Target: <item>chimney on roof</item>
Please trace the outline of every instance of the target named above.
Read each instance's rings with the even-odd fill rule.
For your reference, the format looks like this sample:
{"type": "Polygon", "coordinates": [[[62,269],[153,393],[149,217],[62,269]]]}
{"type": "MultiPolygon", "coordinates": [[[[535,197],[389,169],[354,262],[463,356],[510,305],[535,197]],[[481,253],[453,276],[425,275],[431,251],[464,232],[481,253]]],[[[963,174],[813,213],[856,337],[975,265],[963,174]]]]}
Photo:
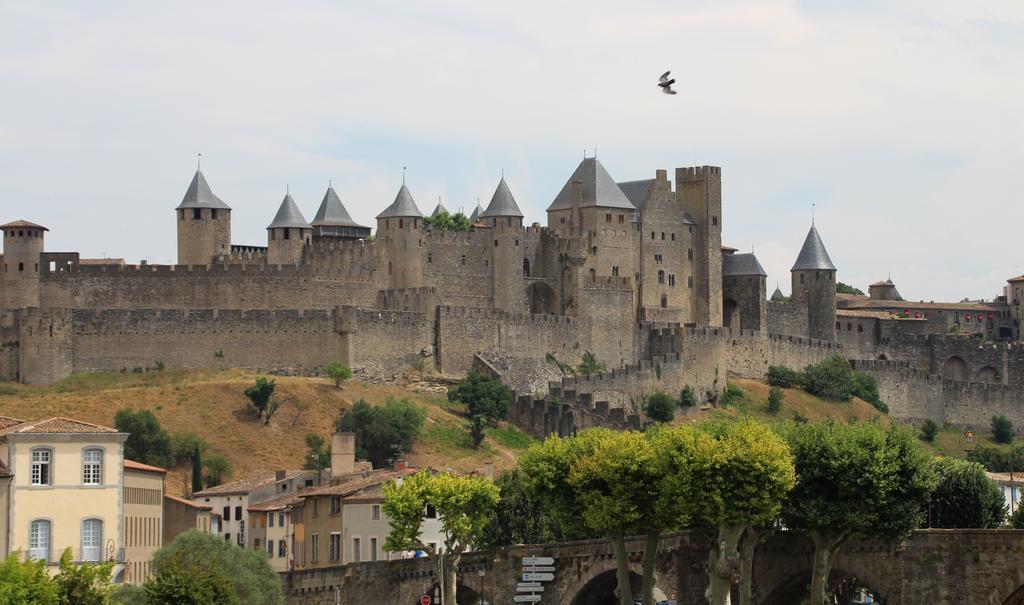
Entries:
{"type": "Polygon", "coordinates": [[[355,462],[355,434],[350,432],[336,432],[332,435],[331,448],[331,479],[336,478],[354,472],[355,462]]]}
{"type": "Polygon", "coordinates": [[[275,479],[276,481],[280,481],[286,478],[287,473],[286,470],[279,470],[275,471],[275,479]]]}

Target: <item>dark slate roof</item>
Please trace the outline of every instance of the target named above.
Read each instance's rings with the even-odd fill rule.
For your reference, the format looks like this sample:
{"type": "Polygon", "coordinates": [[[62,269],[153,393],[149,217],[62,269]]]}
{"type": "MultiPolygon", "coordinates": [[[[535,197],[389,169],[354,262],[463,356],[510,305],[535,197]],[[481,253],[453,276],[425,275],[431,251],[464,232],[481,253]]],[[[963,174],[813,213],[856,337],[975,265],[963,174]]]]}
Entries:
{"type": "Polygon", "coordinates": [[[213,193],[201,171],[197,170],[188,189],[185,194],[180,205],[175,209],[204,208],[213,208],[230,210],[229,206],[213,193]]]}
{"type": "Polygon", "coordinates": [[[820,237],[814,225],[812,225],[805,240],[797,259],[791,270],[793,271],[802,270],[826,270],[835,271],[836,267],[834,266],[820,237]]]}
{"type": "Polygon", "coordinates": [[[423,216],[417,207],[410,193],[405,184],[403,184],[400,189],[393,203],[380,213],[376,218],[407,217],[415,217],[420,218],[423,216]]]}
{"type": "Polygon", "coordinates": [[[355,222],[350,216],[333,187],[329,187],[316,214],[314,219],[311,224],[314,226],[342,226],[366,228],[366,227],[355,222]]]}
{"type": "Polygon", "coordinates": [[[767,276],[767,274],[753,253],[745,253],[743,254],[733,254],[723,255],[722,260],[722,272],[723,276],[749,276],[754,275],[767,276]]]}
{"type": "Polygon", "coordinates": [[[562,210],[571,208],[573,203],[573,182],[581,181],[582,207],[594,207],[617,208],[635,210],[635,207],[596,158],[584,158],[546,211],[562,210]]]}
{"type": "Polygon", "coordinates": [[[480,205],[478,200],[476,207],[473,211],[469,218],[471,223],[475,223],[478,219],[480,215],[484,210],[480,205]]]}
{"type": "Polygon", "coordinates": [[[517,217],[521,218],[524,216],[517,204],[503,176],[496,189],[486,210],[479,215],[479,218],[492,217],[517,217]]]}
{"type": "Polygon", "coordinates": [[[777,301],[775,302],[783,301],[785,297],[780,288],[777,286],[770,299],[772,301],[777,301]]]}
{"type": "Polygon", "coordinates": [[[430,215],[431,217],[435,217],[442,213],[451,214],[443,205],[439,200],[437,205],[430,215]]]}
{"type": "Polygon", "coordinates": [[[16,220],[6,224],[0,225],[0,229],[9,229],[26,228],[39,229],[45,231],[49,231],[49,229],[43,226],[24,220],[16,220]]]}
{"type": "Polygon", "coordinates": [[[646,179],[642,180],[620,182],[616,184],[634,206],[639,210],[643,209],[649,197],[650,186],[655,182],[655,179],[646,179]]]}
{"type": "Polygon", "coordinates": [[[893,287],[896,285],[889,279],[885,279],[887,280],[883,280],[870,284],[869,288],[870,287],[880,287],[889,286],[893,287]]]}
{"type": "Polygon", "coordinates": [[[272,222],[266,229],[277,228],[290,228],[311,229],[312,227],[304,218],[290,194],[286,194],[272,222]]]}

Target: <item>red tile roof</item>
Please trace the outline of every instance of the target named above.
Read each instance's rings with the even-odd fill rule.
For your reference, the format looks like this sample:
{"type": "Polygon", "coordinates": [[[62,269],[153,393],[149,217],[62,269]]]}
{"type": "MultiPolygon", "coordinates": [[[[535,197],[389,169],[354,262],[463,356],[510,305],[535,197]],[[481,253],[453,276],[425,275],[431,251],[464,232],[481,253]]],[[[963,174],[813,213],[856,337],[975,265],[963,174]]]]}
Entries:
{"type": "Polygon", "coordinates": [[[54,417],[45,419],[6,426],[0,430],[0,436],[11,434],[93,434],[102,433],[108,434],[120,432],[115,429],[87,422],[61,417],[54,417]]]}
{"type": "Polygon", "coordinates": [[[166,474],[168,471],[162,468],[134,461],[124,458],[123,463],[125,469],[139,470],[144,471],[166,474]]]}
{"type": "Polygon", "coordinates": [[[48,232],[48,228],[34,223],[23,220],[17,220],[6,224],[0,225],[0,229],[15,228],[30,228],[41,229],[48,232]]]}
{"type": "Polygon", "coordinates": [[[1016,282],[1024,281],[1024,275],[1023,275],[1008,279],[1007,281],[1011,283],[1016,282]]]}
{"type": "Polygon", "coordinates": [[[1,430],[20,424],[24,422],[23,420],[17,419],[10,417],[4,416],[0,416],[0,430],[1,430]]]}
{"type": "Polygon", "coordinates": [[[199,504],[189,500],[168,494],[164,494],[164,498],[180,504],[182,504],[194,508],[204,510],[212,510],[212,506],[199,504]]]}
{"type": "Polygon", "coordinates": [[[303,497],[328,495],[333,496],[351,496],[370,488],[378,486],[392,479],[414,473],[419,469],[408,468],[401,471],[388,470],[365,477],[354,478],[343,482],[305,490],[301,495],[303,497]]]}

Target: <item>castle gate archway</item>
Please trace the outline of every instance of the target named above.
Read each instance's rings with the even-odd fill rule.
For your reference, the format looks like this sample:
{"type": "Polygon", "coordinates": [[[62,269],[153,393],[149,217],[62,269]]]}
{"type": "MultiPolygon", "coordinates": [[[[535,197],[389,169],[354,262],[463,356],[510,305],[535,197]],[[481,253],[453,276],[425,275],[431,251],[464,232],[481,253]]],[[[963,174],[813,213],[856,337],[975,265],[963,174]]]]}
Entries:
{"type": "Polygon", "coordinates": [[[952,380],[963,381],[967,380],[968,374],[968,368],[966,363],[960,356],[953,356],[946,360],[942,367],[941,373],[943,378],[952,380]]]}
{"type": "Polygon", "coordinates": [[[742,329],[739,305],[734,301],[726,298],[723,302],[723,326],[735,329],[742,329]]]}

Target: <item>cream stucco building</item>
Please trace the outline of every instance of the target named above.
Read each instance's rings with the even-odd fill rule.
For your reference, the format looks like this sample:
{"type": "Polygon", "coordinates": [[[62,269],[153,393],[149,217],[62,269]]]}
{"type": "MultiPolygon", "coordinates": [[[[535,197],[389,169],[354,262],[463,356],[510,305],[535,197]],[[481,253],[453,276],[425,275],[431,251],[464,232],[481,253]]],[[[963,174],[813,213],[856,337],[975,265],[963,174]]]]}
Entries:
{"type": "Polygon", "coordinates": [[[6,552],[19,551],[30,557],[46,561],[48,565],[55,567],[65,549],[70,548],[74,561],[111,561],[117,563],[113,573],[116,582],[123,575],[124,545],[122,540],[123,498],[123,445],[128,435],[107,427],[60,417],[27,422],[0,416],[0,459],[13,476],[8,489],[6,523],[6,552]]]}
{"type": "Polygon", "coordinates": [[[124,527],[125,567],[124,582],[137,585],[144,583],[151,575],[151,563],[154,553],[163,546],[163,510],[165,469],[129,460],[124,460],[124,527]]]}

